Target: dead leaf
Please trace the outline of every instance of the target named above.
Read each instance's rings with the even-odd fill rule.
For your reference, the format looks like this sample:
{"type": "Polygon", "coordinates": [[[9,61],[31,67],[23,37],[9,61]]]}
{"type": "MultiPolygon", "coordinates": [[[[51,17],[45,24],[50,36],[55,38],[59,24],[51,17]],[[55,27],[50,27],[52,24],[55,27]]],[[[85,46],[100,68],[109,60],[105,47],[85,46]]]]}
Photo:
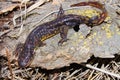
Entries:
{"type": "Polygon", "coordinates": [[[26,11],[25,12],[24,10],[22,14],[18,14],[13,17],[13,24],[16,25],[16,24],[15,20],[21,16],[26,14],[26,12],[27,10],[27,13],[38,7],[44,3],[48,1],[49,0],[40,0],[38,1],[27,9],[26,11]]]}

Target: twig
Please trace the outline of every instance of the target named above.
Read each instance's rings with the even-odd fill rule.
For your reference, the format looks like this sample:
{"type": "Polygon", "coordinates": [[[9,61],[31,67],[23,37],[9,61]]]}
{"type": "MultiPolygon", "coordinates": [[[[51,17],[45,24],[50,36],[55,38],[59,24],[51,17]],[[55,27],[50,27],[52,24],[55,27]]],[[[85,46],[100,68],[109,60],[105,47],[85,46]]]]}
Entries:
{"type": "Polygon", "coordinates": [[[42,74],[40,78],[39,76],[39,80],[41,80],[45,75],[46,74],[42,74]]]}
{"type": "Polygon", "coordinates": [[[90,65],[91,64],[85,64],[87,65],[84,64],[80,64],[88,68],[96,70],[104,73],[118,78],[119,79],[120,79],[120,75],[112,73],[113,72],[109,72],[98,68],[90,65]]]}
{"type": "MultiPolygon", "coordinates": [[[[20,15],[21,19],[21,25],[20,30],[17,36],[20,36],[21,32],[22,34],[23,26],[23,21],[22,14],[22,10],[21,5],[24,3],[25,3],[25,16],[26,14],[26,4],[27,2],[21,2],[20,8],[21,14],[20,12],[21,16],[20,15]]],[[[23,1],[24,1],[25,0],[23,0],[23,1]]]]}
{"type": "Polygon", "coordinates": [[[0,32],[0,37],[1,37],[6,34],[10,32],[12,29],[7,30],[2,32],[0,32]]]}
{"type": "Polygon", "coordinates": [[[80,69],[78,70],[76,70],[70,75],[64,80],[66,80],[72,77],[72,76],[80,71],[80,69]]]}
{"type": "MultiPolygon", "coordinates": [[[[13,70],[14,74],[16,74],[20,73],[25,72],[25,70],[13,70]]],[[[31,68],[28,68],[26,71],[32,70],[31,69],[31,68]]]]}
{"type": "Polygon", "coordinates": [[[22,14],[15,15],[13,18],[13,24],[16,25],[16,21],[15,20],[21,16],[25,15],[26,13],[27,11],[27,13],[31,11],[42,4],[46,2],[48,0],[40,0],[34,4],[24,11],[23,12],[22,14]]]}
{"type": "Polygon", "coordinates": [[[56,74],[52,74],[54,75],[52,79],[50,80],[56,80],[60,74],[61,73],[54,73],[56,74]]]}
{"type": "Polygon", "coordinates": [[[7,48],[5,48],[8,61],[8,66],[10,70],[11,78],[11,80],[13,80],[13,76],[12,69],[10,61],[10,54],[7,48]]]}
{"type": "Polygon", "coordinates": [[[99,75],[101,74],[99,73],[98,73],[89,80],[95,80],[95,78],[99,75]]]}
{"type": "MultiPolygon", "coordinates": [[[[87,80],[91,80],[91,78],[93,74],[95,71],[96,70],[92,70],[92,71],[87,80]]],[[[94,65],[97,66],[99,64],[94,65]]]]}

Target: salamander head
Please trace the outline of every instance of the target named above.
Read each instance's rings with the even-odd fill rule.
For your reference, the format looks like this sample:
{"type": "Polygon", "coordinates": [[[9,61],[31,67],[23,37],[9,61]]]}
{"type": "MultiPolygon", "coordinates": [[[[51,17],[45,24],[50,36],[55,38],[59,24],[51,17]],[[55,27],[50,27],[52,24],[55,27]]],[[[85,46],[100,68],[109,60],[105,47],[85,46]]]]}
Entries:
{"type": "Polygon", "coordinates": [[[18,63],[19,67],[23,67],[22,68],[29,66],[32,61],[33,57],[34,57],[33,54],[27,51],[25,51],[23,50],[19,55],[18,59],[18,63]]]}

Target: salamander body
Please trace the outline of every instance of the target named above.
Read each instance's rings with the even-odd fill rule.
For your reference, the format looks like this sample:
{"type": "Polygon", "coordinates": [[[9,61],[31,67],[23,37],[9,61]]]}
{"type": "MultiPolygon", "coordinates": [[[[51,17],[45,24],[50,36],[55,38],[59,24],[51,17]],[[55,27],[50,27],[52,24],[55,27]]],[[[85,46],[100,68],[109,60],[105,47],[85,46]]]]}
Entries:
{"type": "Polygon", "coordinates": [[[89,19],[88,17],[79,15],[72,14],[64,15],[64,12],[61,6],[59,11],[57,18],[49,22],[41,24],[31,31],[26,40],[21,51],[19,52],[18,61],[18,65],[21,67],[27,67],[30,63],[33,58],[35,53],[34,52],[35,47],[38,46],[42,46],[46,44],[44,43],[43,42],[43,41],[52,37],[59,33],[60,33],[61,40],[57,43],[60,45],[64,42],[67,41],[67,33],[69,28],[74,28],[72,27],[76,26],[78,27],[79,25],[84,23],[88,25],[88,26],[91,25],[98,25],[103,22],[106,17],[106,11],[102,6],[100,3],[96,2],[95,3],[91,2],[84,2],[80,3],[72,5],[73,6],[84,6],[89,5],[95,7],[96,7],[97,4],[97,8],[99,8],[104,12],[102,13],[101,13],[99,17],[96,18],[96,15],[95,18],[91,18],[89,19]]]}
{"type": "Polygon", "coordinates": [[[27,65],[29,61],[30,63],[30,61],[33,57],[34,53],[34,48],[37,46],[42,46],[44,45],[43,41],[59,33],[60,33],[61,38],[62,38],[58,43],[58,44],[62,44],[63,42],[67,41],[67,35],[68,29],[69,27],[67,26],[71,26],[71,27],[79,24],[82,23],[82,19],[81,16],[75,15],[69,14],[71,15],[65,15],[61,17],[57,18],[54,20],[43,24],[35,28],[28,36],[25,42],[23,49],[19,55],[18,59],[18,63],[20,67],[28,66],[27,65]]]}

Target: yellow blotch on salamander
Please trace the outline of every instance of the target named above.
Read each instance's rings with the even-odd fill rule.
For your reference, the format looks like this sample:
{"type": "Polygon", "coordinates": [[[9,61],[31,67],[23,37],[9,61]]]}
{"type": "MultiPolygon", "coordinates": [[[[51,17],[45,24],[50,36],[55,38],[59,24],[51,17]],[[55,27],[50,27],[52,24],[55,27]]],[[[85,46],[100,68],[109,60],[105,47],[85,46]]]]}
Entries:
{"type": "Polygon", "coordinates": [[[42,37],[40,40],[43,41],[55,35],[56,34],[49,34],[51,35],[48,34],[43,36],[42,37]]]}

